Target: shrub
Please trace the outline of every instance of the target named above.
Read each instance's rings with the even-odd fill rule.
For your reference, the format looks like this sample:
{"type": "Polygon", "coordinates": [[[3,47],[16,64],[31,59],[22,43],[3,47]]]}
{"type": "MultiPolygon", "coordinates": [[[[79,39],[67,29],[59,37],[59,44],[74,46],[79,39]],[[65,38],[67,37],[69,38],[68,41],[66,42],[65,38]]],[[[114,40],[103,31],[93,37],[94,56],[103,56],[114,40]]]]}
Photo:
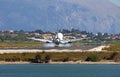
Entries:
{"type": "Polygon", "coordinates": [[[69,61],[69,57],[66,57],[65,59],[64,57],[62,61],[65,62],[69,61]]]}
{"type": "Polygon", "coordinates": [[[46,55],[44,61],[46,62],[44,63],[49,63],[50,59],[51,59],[49,55],[46,55]]]}
{"type": "Polygon", "coordinates": [[[28,59],[33,63],[42,63],[42,60],[40,55],[35,55],[34,59],[28,59]]]}
{"type": "Polygon", "coordinates": [[[95,61],[93,62],[99,61],[99,57],[98,56],[94,54],[90,54],[90,56],[89,54],[86,60],[87,61],[95,61]]]}
{"type": "Polygon", "coordinates": [[[115,57],[119,54],[117,52],[113,52],[109,57],[108,60],[112,60],[116,58],[115,57]]]}

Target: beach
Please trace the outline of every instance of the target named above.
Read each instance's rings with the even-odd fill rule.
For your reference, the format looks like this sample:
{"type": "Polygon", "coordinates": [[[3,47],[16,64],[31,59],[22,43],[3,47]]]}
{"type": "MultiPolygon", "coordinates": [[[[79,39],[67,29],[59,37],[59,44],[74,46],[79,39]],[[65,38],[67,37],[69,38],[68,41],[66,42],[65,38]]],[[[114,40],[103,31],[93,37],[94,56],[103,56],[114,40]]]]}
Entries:
{"type": "Polygon", "coordinates": [[[30,62],[24,61],[20,61],[12,62],[0,61],[0,64],[30,64],[30,62]]]}
{"type": "Polygon", "coordinates": [[[0,64],[120,64],[120,62],[110,61],[107,60],[103,61],[92,62],[90,61],[83,61],[79,60],[81,61],[69,61],[65,62],[59,61],[51,61],[48,63],[33,63],[25,61],[20,61],[12,62],[0,61],[0,64]]]}

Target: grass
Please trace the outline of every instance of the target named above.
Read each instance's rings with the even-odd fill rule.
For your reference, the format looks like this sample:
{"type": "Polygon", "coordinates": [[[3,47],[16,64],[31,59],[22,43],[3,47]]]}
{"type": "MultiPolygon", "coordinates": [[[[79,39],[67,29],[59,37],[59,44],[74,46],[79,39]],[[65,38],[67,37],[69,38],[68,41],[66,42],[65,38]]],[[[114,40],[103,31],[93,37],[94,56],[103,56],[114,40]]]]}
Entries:
{"type": "Polygon", "coordinates": [[[11,41],[7,41],[5,42],[1,42],[0,44],[0,48],[31,48],[38,47],[43,45],[44,44],[40,42],[28,41],[23,41],[25,42],[19,41],[15,41],[9,42],[11,41]]]}
{"type": "Polygon", "coordinates": [[[120,61],[120,52],[60,52],[62,53],[58,52],[43,52],[45,53],[41,52],[39,53],[12,53],[6,54],[8,53],[4,54],[0,54],[0,59],[1,61],[5,60],[9,61],[7,60],[11,61],[16,60],[20,61],[19,60],[25,61],[29,61],[30,59],[34,59],[36,55],[40,55],[41,58],[44,59],[46,55],[49,55],[52,61],[62,61],[67,58],[69,61],[75,61],[79,60],[84,61],[89,57],[89,55],[93,54],[97,56],[99,59],[100,60],[109,60],[120,61]]]}
{"type": "Polygon", "coordinates": [[[115,42],[111,44],[110,47],[106,48],[104,48],[104,50],[111,51],[120,51],[120,42],[115,42]]]}

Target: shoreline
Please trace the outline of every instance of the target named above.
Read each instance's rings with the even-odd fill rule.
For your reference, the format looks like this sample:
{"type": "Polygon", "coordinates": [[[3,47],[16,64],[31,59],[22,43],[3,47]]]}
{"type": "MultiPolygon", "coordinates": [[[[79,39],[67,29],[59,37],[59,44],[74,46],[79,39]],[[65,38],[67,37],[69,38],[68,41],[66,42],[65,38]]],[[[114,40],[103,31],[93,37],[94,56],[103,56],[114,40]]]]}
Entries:
{"type": "Polygon", "coordinates": [[[32,64],[30,62],[24,61],[20,61],[12,62],[0,61],[0,65],[3,64],[32,64]]]}
{"type": "Polygon", "coordinates": [[[25,61],[22,61],[12,62],[0,61],[0,65],[5,64],[120,64],[120,62],[108,61],[101,61],[95,62],[81,61],[75,61],[77,62],[72,61],[62,62],[61,61],[57,62],[50,61],[49,63],[33,63],[25,61]]]}
{"type": "Polygon", "coordinates": [[[76,62],[72,61],[69,61],[65,62],[51,62],[48,64],[120,64],[120,62],[110,61],[100,61],[96,62],[86,61],[74,61],[76,62]]]}

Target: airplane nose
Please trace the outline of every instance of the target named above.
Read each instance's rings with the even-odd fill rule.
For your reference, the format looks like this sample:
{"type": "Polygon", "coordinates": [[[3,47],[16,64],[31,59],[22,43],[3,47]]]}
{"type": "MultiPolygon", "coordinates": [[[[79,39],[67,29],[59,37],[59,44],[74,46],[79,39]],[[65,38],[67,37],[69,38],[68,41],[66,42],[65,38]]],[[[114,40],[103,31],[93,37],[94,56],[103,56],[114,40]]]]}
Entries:
{"type": "Polygon", "coordinates": [[[59,42],[59,39],[56,40],[59,42]]]}

